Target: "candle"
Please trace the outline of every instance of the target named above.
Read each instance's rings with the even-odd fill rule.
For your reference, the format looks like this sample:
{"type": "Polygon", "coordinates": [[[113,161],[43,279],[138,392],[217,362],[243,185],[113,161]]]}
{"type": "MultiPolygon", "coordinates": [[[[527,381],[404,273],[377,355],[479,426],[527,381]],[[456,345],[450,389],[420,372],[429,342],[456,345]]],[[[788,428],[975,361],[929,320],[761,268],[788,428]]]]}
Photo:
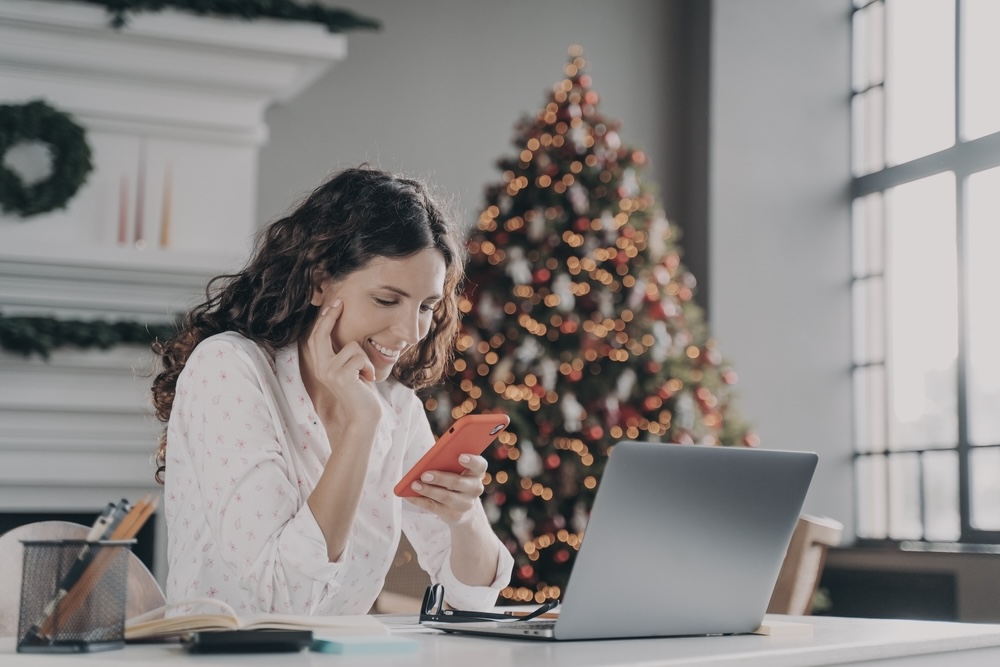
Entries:
{"type": "Polygon", "coordinates": [[[118,228],[118,243],[123,246],[127,241],[128,192],[128,176],[123,174],[121,178],[120,186],[119,205],[118,228]]]}
{"type": "Polygon", "coordinates": [[[140,139],[138,167],[137,172],[136,201],[135,216],[135,237],[134,239],[136,247],[141,249],[144,245],[143,232],[143,220],[145,177],[146,147],[144,138],[140,139]]]}
{"type": "Polygon", "coordinates": [[[165,167],[162,200],[161,225],[160,232],[160,247],[166,248],[170,245],[171,222],[172,192],[172,163],[168,161],[165,167]]]}

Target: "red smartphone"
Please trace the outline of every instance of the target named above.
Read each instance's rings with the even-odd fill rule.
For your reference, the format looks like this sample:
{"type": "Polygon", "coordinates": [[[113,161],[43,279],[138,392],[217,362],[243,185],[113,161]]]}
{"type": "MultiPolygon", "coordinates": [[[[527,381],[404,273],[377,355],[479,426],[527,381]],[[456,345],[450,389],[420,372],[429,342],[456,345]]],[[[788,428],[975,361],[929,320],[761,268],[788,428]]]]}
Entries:
{"type": "Polygon", "coordinates": [[[500,414],[469,414],[458,419],[400,480],[394,488],[394,493],[401,497],[415,497],[420,495],[410,487],[424,472],[431,470],[460,473],[466,469],[457,461],[461,454],[477,455],[483,452],[497,436],[501,432],[509,425],[510,420],[508,416],[500,414]]]}

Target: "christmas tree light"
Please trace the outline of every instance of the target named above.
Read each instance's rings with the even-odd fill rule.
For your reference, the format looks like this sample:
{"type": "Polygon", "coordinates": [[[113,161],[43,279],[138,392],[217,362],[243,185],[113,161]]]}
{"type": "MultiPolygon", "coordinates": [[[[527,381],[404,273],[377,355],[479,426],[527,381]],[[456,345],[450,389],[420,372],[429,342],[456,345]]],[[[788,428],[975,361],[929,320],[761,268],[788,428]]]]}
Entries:
{"type": "MultiPolygon", "coordinates": [[[[560,598],[585,530],[588,514],[608,455],[617,441],[627,439],[703,445],[757,445],[757,440],[731,403],[737,375],[724,361],[715,341],[709,337],[701,309],[693,300],[695,279],[681,262],[676,228],[667,220],[651,188],[640,180],[647,156],[621,142],[618,123],[600,115],[580,47],[572,47],[564,78],[554,86],[544,107],[533,117],[522,119],[515,127],[516,156],[499,160],[503,180],[487,189],[486,204],[470,240],[466,290],[460,305],[464,316],[448,384],[424,399],[437,432],[465,413],[497,411],[510,415],[511,425],[485,454],[490,462],[483,502],[495,529],[517,560],[511,584],[501,595],[515,603],[560,598]]],[[[637,515],[657,508],[636,507],[637,515]]]]}

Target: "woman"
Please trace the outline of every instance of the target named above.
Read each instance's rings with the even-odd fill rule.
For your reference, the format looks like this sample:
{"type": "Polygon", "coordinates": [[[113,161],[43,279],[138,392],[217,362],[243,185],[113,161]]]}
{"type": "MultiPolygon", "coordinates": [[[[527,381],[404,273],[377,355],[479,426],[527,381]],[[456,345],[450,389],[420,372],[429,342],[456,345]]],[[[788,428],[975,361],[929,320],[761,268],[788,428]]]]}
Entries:
{"type": "Polygon", "coordinates": [[[488,609],[509,580],[513,559],[493,533],[479,501],[486,462],[482,457],[465,457],[463,475],[432,471],[413,486],[420,496],[404,504],[391,489],[435,440],[415,390],[437,383],[445,371],[458,327],[457,297],[465,259],[458,233],[420,183],[366,167],[343,171],[316,189],[292,213],[265,228],[253,257],[241,273],[212,280],[207,301],[190,311],[176,337],[155,348],[163,367],[152,387],[158,419],[168,423],[157,454],[157,480],[164,482],[168,548],[167,602],[210,596],[225,600],[241,613],[358,614],[370,610],[394,557],[401,528],[415,548],[421,566],[444,587],[449,603],[458,608],[488,609]]]}

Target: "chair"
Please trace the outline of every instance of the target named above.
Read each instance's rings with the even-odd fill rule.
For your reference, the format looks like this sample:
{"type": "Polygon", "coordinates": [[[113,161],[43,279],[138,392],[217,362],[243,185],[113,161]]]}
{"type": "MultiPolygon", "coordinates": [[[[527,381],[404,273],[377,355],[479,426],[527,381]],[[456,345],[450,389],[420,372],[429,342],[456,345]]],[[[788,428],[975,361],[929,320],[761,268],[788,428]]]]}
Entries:
{"type": "Polygon", "coordinates": [[[415,614],[419,612],[425,590],[430,584],[430,578],[418,565],[415,551],[404,535],[401,535],[400,542],[394,561],[387,574],[384,586],[373,607],[372,613],[396,613],[415,614]]]}
{"type": "MultiPolygon", "coordinates": [[[[84,539],[89,531],[88,526],[64,521],[42,521],[14,528],[0,536],[0,637],[17,635],[18,625],[23,559],[23,540],[84,539]]],[[[126,619],[165,605],[165,596],[157,581],[142,561],[134,554],[130,554],[128,569],[126,619]]]]}
{"type": "Polygon", "coordinates": [[[766,612],[776,614],[806,615],[812,612],[813,600],[823,569],[828,548],[839,544],[843,531],[843,524],[831,518],[802,515],[798,519],[766,612]]]}

